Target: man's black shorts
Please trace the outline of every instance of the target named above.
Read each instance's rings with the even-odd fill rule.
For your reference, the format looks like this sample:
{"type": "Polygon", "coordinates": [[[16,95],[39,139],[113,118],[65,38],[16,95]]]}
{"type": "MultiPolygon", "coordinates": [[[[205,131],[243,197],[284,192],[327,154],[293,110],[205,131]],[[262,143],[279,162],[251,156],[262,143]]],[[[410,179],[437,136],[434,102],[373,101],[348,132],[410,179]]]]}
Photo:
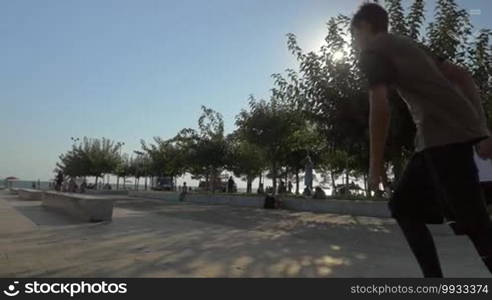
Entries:
{"type": "Polygon", "coordinates": [[[407,165],[389,202],[389,208],[394,218],[409,218],[431,224],[441,224],[445,222],[455,222],[460,229],[456,234],[461,234],[469,225],[473,226],[479,223],[488,224],[490,220],[478,176],[478,171],[474,160],[473,147],[474,143],[469,142],[426,149],[421,152],[415,153],[407,165]]]}

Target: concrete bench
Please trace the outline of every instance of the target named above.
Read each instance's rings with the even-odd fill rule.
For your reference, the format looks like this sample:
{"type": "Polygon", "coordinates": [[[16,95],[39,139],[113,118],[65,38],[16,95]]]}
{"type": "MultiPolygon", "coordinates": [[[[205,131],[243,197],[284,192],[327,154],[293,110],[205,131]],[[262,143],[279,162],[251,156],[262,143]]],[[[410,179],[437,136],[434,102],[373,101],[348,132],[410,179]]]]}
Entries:
{"type": "Polygon", "coordinates": [[[111,221],[113,212],[113,199],[106,197],[89,196],[87,195],[52,192],[45,192],[43,202],[43,206],[48,209],[57,211],[64,214],[68,215],[87,222],[96,222],[111,221]]]}
{"type": "Polygon", "coordinates": [[[19,189],[18,191],[18,195],[21,200],[34,201],[41,201],[43,198],[43,194],[44,194],[42,190],[28,189],[19,189]]]}

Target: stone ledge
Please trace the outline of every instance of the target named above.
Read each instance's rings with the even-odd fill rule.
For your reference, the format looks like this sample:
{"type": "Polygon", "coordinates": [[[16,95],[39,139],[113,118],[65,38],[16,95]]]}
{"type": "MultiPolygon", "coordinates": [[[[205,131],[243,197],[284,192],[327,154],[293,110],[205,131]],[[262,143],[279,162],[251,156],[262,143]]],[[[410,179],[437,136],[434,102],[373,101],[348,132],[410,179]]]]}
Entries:
{"type": "Polygon", "coordinates": [[[111,221],[113,212],[113,203],[114,199],[105,198],[94,196],[75,194],[52,192],[45,192],[43,203],[43,207],[68,215],[87,222],[94,222],[111,221]]]}
{"type": "Polygon", "coordinates": [[[43,200],[43,196],[44,194],[42,190],[28,189],[19,189],[18,192],[19,199],[29,201],[41,201],[43,200]]]}

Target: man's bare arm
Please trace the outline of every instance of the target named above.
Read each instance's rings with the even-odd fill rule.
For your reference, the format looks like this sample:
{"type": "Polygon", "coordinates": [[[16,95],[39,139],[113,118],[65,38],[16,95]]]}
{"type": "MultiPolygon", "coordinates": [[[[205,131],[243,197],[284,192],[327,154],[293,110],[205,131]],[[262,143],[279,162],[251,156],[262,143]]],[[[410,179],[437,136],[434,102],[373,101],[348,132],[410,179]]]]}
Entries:
{"type": "Polygon", "coordinates": [[[389,126],[390,116],[390,111],[388,101],[388,93],[386,85],[381,84],[370,88],[370,118],[369,122],[370,136],[370,166],[371,188],[377,189],[381,179],[384,169],[384,151],[386,143],[389,126]]]}

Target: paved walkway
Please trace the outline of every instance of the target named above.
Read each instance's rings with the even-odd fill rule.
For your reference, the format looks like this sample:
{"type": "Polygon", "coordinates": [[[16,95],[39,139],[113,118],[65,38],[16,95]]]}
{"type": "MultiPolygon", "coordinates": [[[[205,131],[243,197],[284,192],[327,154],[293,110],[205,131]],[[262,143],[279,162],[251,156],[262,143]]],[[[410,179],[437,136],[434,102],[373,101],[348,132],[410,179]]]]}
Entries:
{"type": "MultiPolygon", "coordinates": [[[[24,202],[15,197],[0,191],[0,277],[225,277],[420,277],[420,272],[396,225],[392,220],[323,214],[303,213],[219,206],[206,206],[183,203],[164,203],[157,200],[127,199],[116,202],[113,222],[100,224],[83,224],[43,209],[38,202],[24,202]]],[[[446,227],[438,226],[433,228],[445,272],[448,277],[490,277],[466,237],[455,237],[446,227]]]]}

